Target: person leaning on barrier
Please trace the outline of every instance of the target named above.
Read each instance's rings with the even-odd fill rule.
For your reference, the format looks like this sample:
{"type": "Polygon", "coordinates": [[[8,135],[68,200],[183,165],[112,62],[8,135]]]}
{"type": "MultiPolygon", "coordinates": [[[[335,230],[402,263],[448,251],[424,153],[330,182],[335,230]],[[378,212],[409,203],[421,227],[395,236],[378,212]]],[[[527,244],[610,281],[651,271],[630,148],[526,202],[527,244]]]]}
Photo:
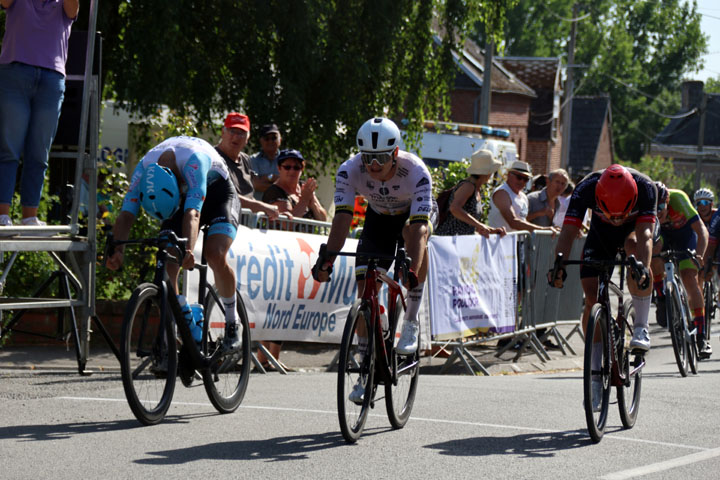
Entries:
{"type": "Polygon", "coordinates": [[[0,57],[0,226],[11,226],[10,208],[15,188],[18,165],[22,155],[23,163],[20,185],[22,212],[22,225],[42,226],[46,223],[39,220],[37,215],[49,158],[48,154],[56,132],[65,90],[65,66],[71,27],[79,12],[79,0],[40,1],[20,0],[0,0],[0,5],[6,12],[6,22],[0,57]]]}
{"type": "MultiPolygon", "coordinates": [[[[574,241],[578,236],[585,213],[589,208],[592,212],[591,226],[583,248],[582,258],[596,260],[612,260],[622,248],[627,255],[633,255],[643,264],[645,271],[641,277],[627,283],[636,312],[631,347],[646,351],[650,348],[648,321],[651,298],[651,281],[650,264],[656,215],[657,191],[653,181],[637,171],[614,164],[602,171],[591,173],[578,183],[573,193],[555,251],[555,255],[561,253],[567,259],[574,241]]],[[[582,326],[585,331],[591,308],[597,301],[598,280],[599,272],[594,268],[583,265],[579,271],[585,298],[585,306],[582,317],[582,326]]],[[[548,281],[551,286],[561,288],[566,276],[565,268],[557,272],[557,278],[552,278],[553,268],[548,274],[548,281]]],[[[600,368],[600,358],[592,359],[594,367],[600,368]]]]}
{"type": "Polygon", "coordinates": [[[509,170],[505,183],[495,189],[491,196],[491,206],[488,218],[488,224],[494,228],[504,227],[506,231],[548,231],[556,233],[557,229],[551,226],[542,226],[531,223],[526,219],[529,208],[528,199],[523,190],[531,177],[531,170],[528,163],[520,161],[515,161],[509,170]]]}
{"type": "Polygon", "coordinates": [[[242,208],[247,208],[254,212],[260,212],[265,213],[270,221],[278,218],[279,212],[277,207],[255,199],[252,180],[254,175],[250,167],[249,156],[242,151],[246,146],[250,129],[250,122],[248,116],[235,112],[231,112],[226,117],[224,123],[220,140],[215,149],[225,162],[228,168],[233,185],[239,197],[242,208]]]}
{"type": "MultiPolygon", "coordinates": [[[[129,189],[123,200],[122,209],[113,228],[115,240],[126,240],[141,207],[151,216],[162,222],[161,230],[171,230],[188,240],[181,267],[185,269],[193,269],[195,264],[194,249],[201,224],[210,226],[204,240],[203,250],[208,264],[213,271],[217,289],[225,308],[225,333],[223,343],[224,349],[233,350],[239,348],[241,341],[238,334],[236,303],[236,275],[227,262],[227,254],[236,235],[239,222],[239,202],[224,161],[210,144],[199,138],[180,136],[167,139],[149,151],[139,162],[132,175],[129,189]]],[[[107,261],[107,268],[117,270],[123,264],[124,246],[118,246],[107,261]]],[[[172,262],[167,262],[166,270],[177,295],[178,291],[177,281],[180,266],[172,262]]]]}
{"type": "Polygon", "coordinates": [[[279,174],[277,159],[282,142],[282,137],[276,124],[268,124],[262,126],[259,133],[261,147],[260,151],[253,155],[250,159],[251,166],[256,175],[253,179],[253,184],[255,191],[255,198],[261,200],[264,193],[277,179],[279,174]]]}
{"type": "Polygon", "coordinates": [[[540,190],[531,192],[527,195],[529,206],[527,220],[537,225],[546,226],[553,226],[553,219],[561,204],[559,199],[568,185],[569,179],[567,172],[563,169],[558,169],[551,172],[548,176],[548,181],[546,186],[540,190]]]}
{"type": "Polygon", "coordinates": [[[501,227],[497,228],[489,227],[480,221],[482,217],[481,188],[497,171],[502,163],[494,157],[491,151],[481,148],[472,154],[471,163],[467,168],[469,178],[461,180],[453,189],[449,199],[449,211],[445,221],[440,224],[435,232],[436,235],[470,235],[477,233],[487,238],[491,234],[498,234],[502,236],[506,234],[505,229],[501,227]]]}

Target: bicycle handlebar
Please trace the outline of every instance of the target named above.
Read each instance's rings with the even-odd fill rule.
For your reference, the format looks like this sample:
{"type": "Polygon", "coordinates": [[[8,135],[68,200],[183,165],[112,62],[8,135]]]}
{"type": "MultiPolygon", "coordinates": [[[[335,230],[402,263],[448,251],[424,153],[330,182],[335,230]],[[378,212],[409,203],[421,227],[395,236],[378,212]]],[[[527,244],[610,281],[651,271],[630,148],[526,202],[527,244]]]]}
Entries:
{"type": "Polygon", "coordinates": [[[394,255],[374,253],[372,254],[341,251],[331,251],[327,249],[327,246],[324,242],[321,246],[318,254],[320,259],[324,262],[330,256],[364,257],[375,260],[387,259],[388,260],[394,260],[399,267],[403,279],[409,278],[408,277],[410,269],[411,257],[408,256],[404,248],[399,248],[394,255]]]}
{"type": "Polygon", "coordinates": [[[634,255],[630,255],[623,259],[619,260],[595,260],[591,259],[573,260],[563,260],[563,256],[560,252],[556,257],[551,278],[557,279],[557,275],[560,270],[564,270],[564,265],[585,265],[600,270],[607,271],[616,266],[628,266],[632,277],[638,282],[638,287],[643,290],[649,286],[650,278],[649,272],[645,267],[634,255]]]}
{"type": "Polygon", "coordinates": [[[683,256],[687,256],[699,270],[701,267],[700,263],[697,258],[697,253],[695,250],[687,249],[685,250],[667,250],[663,251],[659,254],[653,255],[653,258],[660,258],[667,262],[668,261],[676,261],[684,259],[683,256]]]}
{"type": "Polygon", "coordinates": [[[156,237],[122,240],[115,240],[112,232],[108,232],[104,253],[103,266],[106,266],[107,259],[115,253],[115,247],[122,245],[130,245],[135,244],[155,247],[160,248],[175,247],[179,252],[179,256],[169,255],[181,264],[185,254],[186,247],[188,242],[187,238],[178,237],[174,231],[170,230],[161,230],[156,237]]]}

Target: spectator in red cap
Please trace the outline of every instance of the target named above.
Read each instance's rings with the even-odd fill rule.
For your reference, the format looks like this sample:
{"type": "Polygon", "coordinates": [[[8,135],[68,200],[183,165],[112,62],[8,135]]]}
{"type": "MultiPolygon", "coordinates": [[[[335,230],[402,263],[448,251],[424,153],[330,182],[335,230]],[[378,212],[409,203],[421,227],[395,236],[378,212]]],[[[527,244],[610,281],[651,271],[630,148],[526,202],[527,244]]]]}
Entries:
{"type": "Polygon", "coordinates": [[[250,129],[249,116],[235,112],[231,112],[226,116],[220,140],[215,149],[225,161],[231,174],[231,179],[241,202],[241,206],[255,212],[264,212],[272,220],[277,219],[279,214],[278,207],[255,199],[254,194],[253,180],[254,176],[250,166],[250,157],[242,151],[246,147],[250,129]]]}
{"type": "Polygon", "coordinates": [[[257,176],[253,179],[253,183],[255,191],[255,198],[261,200],[264,192],[278,179],[279,173],[277,161],[277,157],[280,150],[282,139],[279,129],[276,124],[268,124],[262,126],[260,130],[260,138],[261,150],[250,158],[250,165],[257,176]]]}

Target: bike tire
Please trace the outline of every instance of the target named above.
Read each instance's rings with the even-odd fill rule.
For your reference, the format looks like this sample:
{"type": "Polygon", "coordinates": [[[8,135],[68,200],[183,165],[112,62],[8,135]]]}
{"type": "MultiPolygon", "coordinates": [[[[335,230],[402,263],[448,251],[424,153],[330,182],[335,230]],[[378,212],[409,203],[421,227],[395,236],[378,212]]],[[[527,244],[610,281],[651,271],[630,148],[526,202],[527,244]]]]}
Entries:
{"type": "Polygon", "coordinates": [[[599,304],[595,304],[592,308],[588,321],[585,339],[583,380],[584,408],[588,432],[594,444],[601,441],[606,427],[609,409],[609,401],[611,386],[611,380],[610,347],[607,326],[606,310],[599,304]],[[600,400],[599,411],[593,411],[593,393],[592,382],[594,378],[602,383],[602,395],[600,400]],[[593,372],[592,365],[593,351],[600,349],[601,362],[601,369],[593,372]]]}
{"type": "Polygon", "coordinates": [[[347,443],[355,443],[362,433],[371,407],[374,391],[375,357],[376,352],[373,336],[370,306],[358,299],[349,312],[342,338],[338,366],[338,377],[337,392],[338,414],[342,434],[347,443]],[[356,329],[361,322],[365,327],[368,337],[367,348],[363,356],[356,344],[356,329]],[[365,391],[361,404],[356,404],[348,398],[354,386],[364,375],[365,391]]]}
{"type": "MultiPolygon", "coordinates": [[[[251,336],[248,315],[242,299],[240,293],[236,291],[236,307],[238,319],[238,333],[242,342],[242,346],[240,350],[229,355],[221,355],[201,372],[206,392],[213,406],[221,413],[232,413],[239,407],[245,395],[250,376],[251,360],[251,336]]],[[[215,289],[206,295],[204,303],[205,318],[203,328],[203,336],[208,340],[203,342],[203,356],[209,359],[221,348],[223,339],[220,332],[224,333],[225,323],[225,310],[215,289]]]]}
{"type": "Polygon", "coordinates": [[[629,348],[629,344],[632,337],[632,333],[630,325],[634,325],[636,313],[631,299],[627,299],[624,304],[624,309],[627,320],[621,327],[620,336],[618,343],[618,356],[620,360],[619,370],[624,373],[626,380],[625,385],[617,387],[617,395],[621,421],[625,429],[629,429],[633,427],[636,421],[639,410],[642,386],[642,368],[631,375],[630,372],[638,366],[638,362],[644,361],[642,357],[638,355],[632,355],[629,348]]]}
{"type": "MultiPolygon", "coordinates": [[[[698,374],[698,359],[699,355],[697,345],[697,332],[692,335],[685,335],[685,329],[683,329],[683,337],[685,341],[685,346],[687,353],[687,362],[689,370],[692,374],[698,374]]],[[[680,286],[680,296],[685,317],[690,322],[692,318],[689,306],[687,294],[684,287],[680,286]]],[[[686,327],[690,328],[691,324],[686,327]]]]}
{"type": "Polygon", "coordinates": [[[675,286],[669,286],[666,296],[666,317],[670,333],[673,350],[677,366],[682,377],[688,376],[688,355],[687,344],[685,338],[685,331],[682,318],[682,306],[679,292],[675,286]]]}
{"type": "Polygon", "coordinates": [[[396,381],[391,380],[385,383],[385,400],[387,413],[390,423],[394,429],[400,429],[404,427],[410,416],[413,406],[418,384],[419,374],[419,351],[411,355],[399,355],[395,349],[395,334],[402,309],[398,302],[394,312],[390,312],[390,325],[395,327],[391,329],[389,337],[385,341],[387,350],[394,359],[394,363],[397,367],[396,381]]]}
{"type": "Polygon", "coordinates": [[[151,283],[144,283],[135,289],[127,305],[123,322],[120,363],[123,386],[127,400],[135,417],[144,425],[153,425],[159,423],[164,417],[170,405],[173,395],[176,381],[177,361],[177,349],[172,321],[170,319],[172,314],[168,306],[166,318],[160,320],[160,307],[162,300],[162,293],[156,285],[151,283]]]}

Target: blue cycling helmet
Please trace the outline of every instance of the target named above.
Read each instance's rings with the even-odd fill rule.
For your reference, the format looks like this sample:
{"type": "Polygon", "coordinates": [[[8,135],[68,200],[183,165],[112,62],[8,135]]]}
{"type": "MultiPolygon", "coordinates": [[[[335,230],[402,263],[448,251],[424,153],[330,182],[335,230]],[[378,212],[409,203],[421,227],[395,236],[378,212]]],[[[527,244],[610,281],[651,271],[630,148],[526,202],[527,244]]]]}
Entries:
{"type": "Polygon", "coordinates": [[[169,168],[161,166],[156,163],[147,167],[144,172],[140,182],[140,197],[141,204],[148,214],[161,221],[169,219],[178,209],[180,205],[180,192],[177,180],[175,176],[169,168]]]}

